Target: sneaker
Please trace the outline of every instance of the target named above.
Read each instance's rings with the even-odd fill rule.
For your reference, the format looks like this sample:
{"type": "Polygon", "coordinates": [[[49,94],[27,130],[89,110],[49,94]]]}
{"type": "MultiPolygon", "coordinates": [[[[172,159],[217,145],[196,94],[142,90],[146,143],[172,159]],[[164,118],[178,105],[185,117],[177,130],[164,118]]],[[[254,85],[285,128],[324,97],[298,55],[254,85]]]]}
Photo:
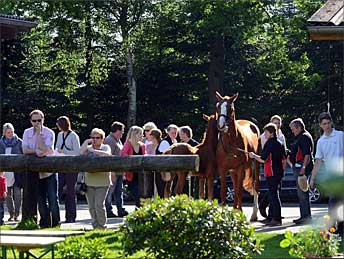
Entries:
{"type": "Polygon", "coordinates": [[[15,222],[18,222],[19,220],[17,216],[15,216],[14,219],[15,222]]]}
{"type": "Polygon", "coordinates": [[[107,218],[116,218],[117,216],[111,211],[109,212],[107,212],[107,218]]]}
{"type": "Polygon", "coordinates": [[[14,221],[14,217],[12,216],[10,216],[8,220],[9,221],[14,221]]]}
{"type": "Polygon", "coordinates": [[[123,217],[128,215],[129,214],[128,211],[127,211],[123,209],[123,210],[118,211],[118,217],[123,217]]]}

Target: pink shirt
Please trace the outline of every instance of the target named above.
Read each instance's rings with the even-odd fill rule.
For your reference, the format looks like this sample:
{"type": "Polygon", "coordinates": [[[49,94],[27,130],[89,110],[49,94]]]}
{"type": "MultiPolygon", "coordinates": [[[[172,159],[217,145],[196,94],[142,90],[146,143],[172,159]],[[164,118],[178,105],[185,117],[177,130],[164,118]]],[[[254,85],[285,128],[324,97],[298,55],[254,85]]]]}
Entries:
{"type": "MultiPolygon", "coordinates": [[[[34,128],[32,127],[25,130],[23,135],[23,139],[22,146],[23,147],[36,150],[38,147],[36,134],[34,132],[34,128]]],[[[43,141],[46,147],[50,148],[51,152],[51,154],[54,154],[54,148],[55,134],[52,130],[48,128],[43,126],[41,134],[42,136],[43,141]]],[[[47,173],[39,172],[41,173],[39,175],[40,179],[48,177],[54,173],[47,173]]]]}
{"type": "MultiPolygon", "coordinates": [[[[22,146],[31,149],[37,149],[38,147],[37,142],[37,138],[35,133],[34,132],[34,128],[32,127],[24,130],[22,146]]],[[[46,127],[43,126],[41,134],[45,145],[52,150],[54,150],[55,133],[50,129],[46,127]]]]}

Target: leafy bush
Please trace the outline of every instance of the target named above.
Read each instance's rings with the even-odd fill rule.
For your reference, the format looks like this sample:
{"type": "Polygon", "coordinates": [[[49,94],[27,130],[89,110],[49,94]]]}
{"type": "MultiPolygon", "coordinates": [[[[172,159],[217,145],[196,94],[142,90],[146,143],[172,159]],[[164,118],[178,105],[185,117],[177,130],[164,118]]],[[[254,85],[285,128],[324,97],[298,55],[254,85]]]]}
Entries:
{"type": "MultiPolygon", "coordinates": [[[[320,257],[327,257],[336,256],[338,253],[341,239],[339,235],[334,233],[335,231],[334,227],[329,227],[327,222],[326,222],[322,222],[320,226],[320,224],[314,228],[301,232],[297,233],[293,233],[289,231],[285,231],[285,239],[280,242],[280,246],[283,248],[289,248],[289,254],[299,258],[303,258],[311,256],[320,257]]],[[[325,214],[324,219],[328,222],[329,217],[325,214]]]]}
{"type": "Polygon", "coordinates": [[[18,223],[18,224],[15,228],[15,230],[34,230],[39,229],[39,228],[38,224],[34,221],[36,220],[31,219],[27,219],[27,220],[22,221],[18,223]]]}
{"type": "Polygon", "coordinates": [[[157,258],[171,259],[176,258],[205,258],[209,259],[222,258],[248,258],[254,253],[260,253],[261,249],[259,241],[254,238],[254,231],[241,211],[231,210],[227,207],[220,207],[216,201],[212,202],[201,200],[194,200],[185,195],[181,195],[168,200],[157,198],[152,199],[145,202],[143,207],[138,209],[130,215],[126,217],[126,221],[121,228],[123,235],[122,243],[125,255],[131,255],[140,250],[145,250],[157,258]]]}
{"type": "Polygon", "coordinates": [[[108,251],[107,245],[99,238],[87,238],[87,239],[83,236],[77,236],[73,237],[68,237],[64,242],[57,244],[57,258],[74,259],[100,259],[105,257],[108,251]]]}

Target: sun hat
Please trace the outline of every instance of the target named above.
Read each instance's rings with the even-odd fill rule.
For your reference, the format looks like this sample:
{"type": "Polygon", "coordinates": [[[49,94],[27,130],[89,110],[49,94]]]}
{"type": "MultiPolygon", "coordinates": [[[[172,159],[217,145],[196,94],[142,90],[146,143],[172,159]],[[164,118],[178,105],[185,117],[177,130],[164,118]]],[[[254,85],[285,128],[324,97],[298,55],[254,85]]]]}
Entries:
{"type": "Polygon", "coordinates": [[[308,184],[307,177],[305,175],[302,175],[298,176],[298,185],[300,189],[304,192],[307,192],[308,190],[308,184]]]}

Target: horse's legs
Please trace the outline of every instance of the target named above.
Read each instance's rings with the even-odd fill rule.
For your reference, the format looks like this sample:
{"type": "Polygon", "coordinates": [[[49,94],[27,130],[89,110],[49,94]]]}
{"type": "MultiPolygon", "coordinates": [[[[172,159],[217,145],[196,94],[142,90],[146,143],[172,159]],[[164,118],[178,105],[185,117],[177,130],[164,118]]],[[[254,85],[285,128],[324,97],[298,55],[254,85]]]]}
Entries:
{"type": "Polygon", "coordinates": [[[213,174],[208,174],[207,180],[208,194],[208,200],[211,201],[213,200],[214,196],[214,178],[213,174]]]}
{"type": "Polygon", "coordinates": [[[204,175],[200,175],[199,178],[199,198],[201,199],[205,199],[205,177],[204,175]]]}
{"type": "Polygon", "coordinates": [[[226,170],[224,169],[219,169],[221,185],[220,191],[221,201],[221,205],[225,205],[226,197],[227,188],[226,187],[226,170]]]}
{"type": "Polygon", "coordinates": [[[166,181],[164,191],[164,198],[168,198],[170,197],[172,182],[173,182],[173,178],[172,180],[166,181]]]}
{"type": "Polygon", "coordinates": [[[237,196],[236,203],[237,201],[236,207],[237,209],[242,210],[242,205],[243,187],[243,183],[245,175],[245,171],[243,167],[239,167],[234,173],[238,174],[237,175],[237,193],[236,191],[235,196],[237,196]]]}
{"type": "Polygon", "coordinates": [[[164,198],[169,198],[171,194],[171,190],[173,183],[173,181],[176,175],[176,173],[172,173],[171,171],[170,176],[171,177],[170,180],[166,181],[164,192],[164,198]]]}
{"type": "Polygon", "coordinates": [[[175,189],[175,194],[178,195],[182,194],[183,192],[184,187],[187,174],[187,172],[179,172],[177,182],[175,189]]]}
{"type": "Polygon", "coordinates": [[[253,195],[254,196],[254,200],[253,203],[254,201],[252,216],[251,214],[250,222],[254,222],[258,221],[258,215],[257,217],[258,207],[258,193],[255,189],[253,195]]]}
{"type": "Polygon", "coordinates": [[[233,208],[236,209],[237,209],[238,203],[239,190],[238,187],[239,183],[238,185],[238,176],[237,171],[231,170],[230,173],[232,181],[234,193],[234,197],[233,208]]]}
{"type": "Polygon", "coordinates": [[[254,196],[253,205],[253,209],[252,214],[250,220],[252,222],[254,222],[258,220],[257,211],[258,213],[258,193],[256,189],[254,178],[255,178],[253,174],[254,172],[254,171],[251,167],[251,163],[249,163],[249,166],[245,168],[245,173],[247,178],[247,175],[252,175],[253,181],[253,198],[254,196]]]}

